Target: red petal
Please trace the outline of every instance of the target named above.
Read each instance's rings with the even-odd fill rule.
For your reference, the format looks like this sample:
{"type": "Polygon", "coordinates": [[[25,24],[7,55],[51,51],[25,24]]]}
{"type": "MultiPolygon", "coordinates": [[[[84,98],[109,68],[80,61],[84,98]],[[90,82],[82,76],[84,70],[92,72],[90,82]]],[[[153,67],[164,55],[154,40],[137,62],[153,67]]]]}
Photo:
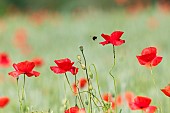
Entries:
{"type": "Polygon", "coordinates": [[[36,67],[41,67],[43,64],[43,59],[41,58],[35,58],[31,60],[33,61],[31,62],[34,62],[36,67]]]}
{"type": "Polygon", "coordinates": [[[138,96],[134,99],[134,103],[137,104],[135,105],[142,109],[143,108],[144,108],[148,107],[151,102],[151,99],[147,97],[138,96]]]}
{"type": "Polygon", "coordinates": [[[154,55],[156,54],[149,54],[145,55],[137,56],[137,58],[140,64],[142,65],[146,65],[151,63],[156,56],[154,55]]]}
{"type": "Polygon", "coordinates": [[[72,66],[74,63],[75,62],[71,62],[71,60],[67,58],[58,60],[53,61],[58,65],[58,67],[64,70],[69,71],[72,67],[72,66]]]}
{"type": "Polygon", "coordinates": [[[80,109],[79,110],[77,113],[86,113],[84,108],[80,109]]]}
{"type": "Polygon", "coordinates": [[[4,67],[8,67],[10,65],[10,61],[9,56],[5,53],[0,53],[0,66],[4,67]]]}
{"type": "Polygon", "coordinates": [[[111,43],[116,46],[120,46],[121,44],[125,43],[125,40],[114,40],[112,41],[111,39],[111,43]]]}
{"type": "Polygon", "coordinates": [[[162,61],[162,57],[156,57],[152,60],[151,64],[152,66],[156,66],[162,61]]]}
{"type": "Polygon", "coordinates": [[[107,41],[111,40],[110,39],[110,36],[106,34],[101,34],[102,37],[107,41]]]}
{"type": "Polygon", "coordinates": [[[62,74],[67,72],[67,71],[60,68],[56,66],[51,66],[50,68],[54,73],[58,74],[62,74]]]}
{"type": "Polygon", "coordinates": [[[143,49],[141,53],[141,55],[154,54],[155,54],[156,57],[157,49],[154,47],[149,47],[144,49],[143,49]]]}
{"type": "Polygon", "coordinates": [[[106,93],[102,95],[102,99],[107,102],[109,102],[113,101],[112,95],[110,93],[106,93]]]}
{"type": "Polygon", "coordinates": [[[144,57],[143,59],[143,56],[136,56],[138,60],[141,65],[145,65],[149,62],[145,61],[144,57]]]}
{"type": "Polygon", "coordinates": [[[120,39],[120,38],[124,32],[120,31],[114,31],[111,35],[111,39],[117,40],[120,39]]]}
{"type": "Polygon", "coordinates": [[[73,66],[70,70],[70,72],[74,75],[76,75],[78,72],[78,68],[74,67],[73,66]]]}
{"type": "Polygon", "coordinates": [[[118,95],[116,98],[116,104],[117,106],[122,104],[122,99],[121,95],[118,95]]]}
{"type": "Polygon", "coordinates": [[[79,86],[80,88],[84,88],[85,87],[87,83],[87,79],[85,78],[80,78],[79,82],[79,86]]]}
{"type": "Polygon", "coordinates": [[[17,66],[14,62],[13,66],[16,71],[19,71],[17,66]]]}
{"type": "Polygon", "coordinates": [[[163,89],[160,90],[167,96],[170,97],[170,86],[169,85],[167,86],[163,89]]]}
{"type": "Polygon", "coordinates": [[[10,74],[8,75],[15,77],[13,78],[17,78],[20,74],[23,74],[23,72],[19,71],[13,71],[7,74],[10,74]]]}
{"type": "Polygon", "coordinates": [[[0,108],[2,108],[6,106],[9,102],[10,101],[8,97],[0,97],[0,108]]]}
{"type": "Polygon", "coordinates": [[[26,73],[27,76],[30,77],[34,76],[37,77],[41,74],[40,73],[36,71],[33,71],[29,73],[26,73]]]}
{"type": "Polygon", "coordinates": [[[103,45],[103,46],[107,44],[111,44],[110,43],[109,41],[105,41],[98,43],[103,45]]]}
{"type": "Polygon", "coordinates": [[[77,94],[78,90],[76,84],[74,84],[76,83],[72,84],[72,89],[75,95],[77,94]]]}
{"type": "Polygon", "coordinates": [[[125,98],[128,103],[131,103],[133,101],[134,95],[132,92],[126,92],[125,94],[125,98]]]}
{"type": "Polygon", "coordinates": [[[79,109],[76,105],[75,107],[72,107],[67,110],[64,111],[64,113],[76,113],[80,110],[79,109]]]}
{"type": "Polygon", "coordinates": [[[133,110],[139,110],[140,108],[133,102],[131,102],[128,104],[130,109],[133,110]]]}
{"type": "Polygon", "coordinates": [[[16,65],[18,70],[24,72],[28,73],[32,71],[35,66],[34,62],[24,61],[26,62],[21,62],[17,64],[16,65]]]}
{"type": "Polygon", "coordinates": [[[156,113],[154,112],[158,109],[157,108],[156,106],[150,106],[145,109],[143,110],[147,113],[156,113]]]}

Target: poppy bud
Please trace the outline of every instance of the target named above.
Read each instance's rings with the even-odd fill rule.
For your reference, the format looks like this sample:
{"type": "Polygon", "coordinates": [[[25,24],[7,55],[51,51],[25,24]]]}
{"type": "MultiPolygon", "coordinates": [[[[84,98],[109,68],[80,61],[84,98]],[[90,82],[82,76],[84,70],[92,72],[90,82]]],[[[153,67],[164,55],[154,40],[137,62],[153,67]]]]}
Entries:
{"type": "Polygon", "coordinates": [[[83,46],[78,47],[81,49],[79,50],[83,52],[83,46]]]}
{"type": "Polygon", "coordinates": [[[85,104],[88,105],[88,101],[86,99],[85,104]]]}
{"type": "Polygon", "coordinates": [[[83,64],[81,64],[81,67],[84,71],[86,68],[87,67],[83,64]]]}
{"type": "Polygon", "coordinates": [[[79,55],[77,55],[77,58],[80,62],[81,60],[81,56],[79,55]]]}
{"type": "Polygon", "coordinates": [[[90,84],[88,88],[90,90],[94,89],[93,88],[91,84],[90,84]]]}
{"type": "Polygon", "coordinates": [[[91,72],[89,72],[89,75],[92,80],[93,78],[93,73],[91,72]]]}

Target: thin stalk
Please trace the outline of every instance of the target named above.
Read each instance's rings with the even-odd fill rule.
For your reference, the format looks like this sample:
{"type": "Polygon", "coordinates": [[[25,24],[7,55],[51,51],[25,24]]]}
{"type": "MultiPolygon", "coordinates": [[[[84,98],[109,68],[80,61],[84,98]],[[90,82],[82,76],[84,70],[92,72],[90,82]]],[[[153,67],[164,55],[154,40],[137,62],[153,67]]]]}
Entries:
{"type": "Polygon", "coordinates": [[[79,88],[76,89],[78,89],[78,93],[80,101],[81,105],[82,103],[83,108],[85,108],[85,106],[83,102],[82,97],[81,97],[79,88]]]}
{"type": "Polygon", "coordinates": [[[92,93],[88,91],[83,91],[79,93],[85,93],[85,92],[91,95],[96,99],[97,99],[97,101],[101,104],[99,105],[103,107],[101,102],[100,101],[97,96],[96,96],[92,93]]]}
{"type": "MultiPolygon", "coordinates": [[[[89,79],[90,81],[89,76],[87,70],[87,65],[85,56],[83,50],[81,50],[83,57],[85,65],[85,70],[88,84],[88,90],[90,93],[89,85],[90,87],[90,83],[89,79]]],[[[92,113],[92,108],[91,95],[89,95],[89,99],[90,103],[89,105],[90,109],[90,113],[92,113]]]]}
{"type": "MultiPolygon", "coordinates": [[[[75,101],[75,105],[77,105],[77,96],[76,94],[75,101]]],[[[76,78],[76,74],[75,76],[75,84],[77,88],[76,78]]]]}
{"type": "MultiPolygon", "coordinates": [[[[76,88],[77,88],[80,101],[80,102],[82,105],[84,109],[85,107],[81,96],[80,91],[77,85],[76,80],[76,74],[75,76],[75,80],[76,88]]],[[[77,96],[75,97],[77,98],[77,96]]],[[[76,99],[76,100],[77,100],[78,99],[76,99]]],[[[77,102],[76,103],[77,105],[77,102]]]]}
{"type": "MultiPolygon", "coordinates": [[[[98,90],[99,95],[102,101],[103,105],[105,105],[104,101],[103,100],[101,95],[99,83],[97,70],[94,64],[91,65],[94,67],[96,77],[96,81],[98,90]]],[[[89,68],[90,70],[90,65],[89,68]]]]}
{"type": "MultiPolygon", "coordinates": [[[[114,62],[109,72],[109,73],[113,79],[114,83],[115,95],[115,100],[117,97],[117,91],[116,80],[112,73],[112,71],[116,64],[116,54],[114,44],[113,47],[113,52],[114,62]]],[[[115,106],[115,113],[117,113],[117,106],[115,106]]]]}
{"type": "Polygon", "coordinates": [[[17,79],[17,89],[18,97],[20,105],[20,113],[22,112],[22,102],[20,98],[19,89],[19,84],[18,86],[19,78],[18,76],[17,79]]]}
{"type": "Polygon", "coordinates": [[[24,75],[24,81],[22,89],[22,99],[24,102],[25,97],[24,99],[25,91],[25,85],[26,81],[25,74],[24,75]]]}
{"type": "Polygon", "coordinates": [[[70,88],[73,93],[75,93],[73,91],[70,83],[66,73],[65,72],[65,77],[70,88]]]}
{"type": "Polygon", "coordinates": [[[153,83],[156,90],[159,104],[160,113],[162,113],[162,105],[158,94],[159,92],[158,93],[159,90],[156,84],[156,83],[155,79],[153,75],[152,66],[150,64],[150,71],[153,83]]]}

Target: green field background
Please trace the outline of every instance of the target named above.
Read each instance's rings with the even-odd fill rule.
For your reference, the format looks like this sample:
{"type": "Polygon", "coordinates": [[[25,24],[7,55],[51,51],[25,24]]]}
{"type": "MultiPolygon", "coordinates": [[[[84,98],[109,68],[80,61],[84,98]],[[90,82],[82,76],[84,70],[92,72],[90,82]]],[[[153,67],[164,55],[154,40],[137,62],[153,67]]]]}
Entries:
{"type": "MultiPolygon", "coordinates": [[[[122,94],[127,91],[132,91],[136,95],[148,96],[153,99],[151,105],[159,106],[158,101],[161,100],[163,113],[170,113],[170,99],[166,97],[159,89],[158,93],[159,99],[157,96],[157,90],[155,89],[149,69],[139,64],[136,58],[144,48],[151,46],[157,47],[158,51],[158,55],[163,56],[163,60],[158,66],[153,68],[153,75],[155,78],[158,89],[164,88],[170,81],[170,60],[169,62],[170,54],[170,14],[162,12],[158,9],[150,8],[138,13],[132,14],[122,10],[112,10],[108,11],[96,10],[88,10],[76,13],[68,13],[70,14],[53,12],[53,14],[47,13],[43,22],[39,25],[34,24],[29,18],[29,14],[18,13],[13,15],[7,15],[0,18],[0,19],[5,25],[4,27],[0,27],[0,52],[7,52],[9,55],[13,63],[17,63],[26,60],[30,60],[38,55],[44,59],[44,65],[40,68],[35,69],[42,74],[38,77],[26,78],[26,101],[29,106],[35,110],[42,111],[48,111],[49,108],[55,112],[53,113],[62,113],[61,109],[62,107],[62,102],[65,98],[65,92],[67,97],[70,101],[70,105],[74,107],[74,96],[71,92],[65,80],[63,75],[56,75],[50,70],[50,66],[55,65],[54,60],[64,58],[69,58],[73,61],[77,61],[77,55],[81,54],[79,46],[84,46],[84,51],[88,65],[93,63],[96,65],[99,76],[99,80],[102,93],[106,92],[110,92],[114,93],[114,89],[113,82],[108,73],[113,61],[112,46],[110,45],[103,46],[98,43],[104,40],[100,35],[103,33],[109,34],[116,30],[124,31],[122,38],[127,42],[120,46],[116,47],[116,66],[113,71],[113,73],[117,79],[118,94],[122,94]],[[26,29],[28,36],[28,42],[32,49],[28,55],[23,55],[18,47],[17,49],[13,43],[14,34],[18,28],[22,28],[26,29]],[[94,41],[91,39],[94,35],[98,37],[98,39],[94,41]],[[64,84],[65,84],[67,91],[64,91],[64,84]]],[[[0,113],[18,113],[19,109],[19,105],[17,97],[17,93],[16,80],[10,76],[8,76],[8,72],[14,70],[12,66],[8,68],[0,68],[0,72],[2,80],[0,80],[0,96],[8,96],[10,99],[10,104],[3,109],[0,109],[0,113]]],[[[131,111],[125,104],[119,108],[122,109],[122,113],[141,113],[141,111],[131,111]]],[[[80,68],[77,78],[79,78],[86,75],[80,68]]],[[[74,77],[68,73],[70,79],[73,83],[74,77]]],[[[22,76],[19,81],[22,85],[22,76]]],[[[93,80],[95,88],[95,80],[93,80]]]]}

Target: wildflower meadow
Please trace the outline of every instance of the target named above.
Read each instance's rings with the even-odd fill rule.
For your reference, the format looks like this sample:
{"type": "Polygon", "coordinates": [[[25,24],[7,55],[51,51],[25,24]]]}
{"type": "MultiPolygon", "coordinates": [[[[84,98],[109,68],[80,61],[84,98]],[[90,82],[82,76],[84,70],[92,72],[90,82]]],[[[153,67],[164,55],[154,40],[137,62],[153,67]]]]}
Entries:
{"type": "Polygon", "coordinates": [[[96,10],[81,11],[77,13],[72,13],[68,14],[64,13],[43,11],[9,14],[0,18],[0,113],[170,113],[170,84],[169,69],[170,63],[169,59],[170,55],[170,44],[169,40],[170,36],[170,14],[158,8],[151,8],[139,11],[138,13],[124,10],[112,10],[108,11],[96,10]]]}

